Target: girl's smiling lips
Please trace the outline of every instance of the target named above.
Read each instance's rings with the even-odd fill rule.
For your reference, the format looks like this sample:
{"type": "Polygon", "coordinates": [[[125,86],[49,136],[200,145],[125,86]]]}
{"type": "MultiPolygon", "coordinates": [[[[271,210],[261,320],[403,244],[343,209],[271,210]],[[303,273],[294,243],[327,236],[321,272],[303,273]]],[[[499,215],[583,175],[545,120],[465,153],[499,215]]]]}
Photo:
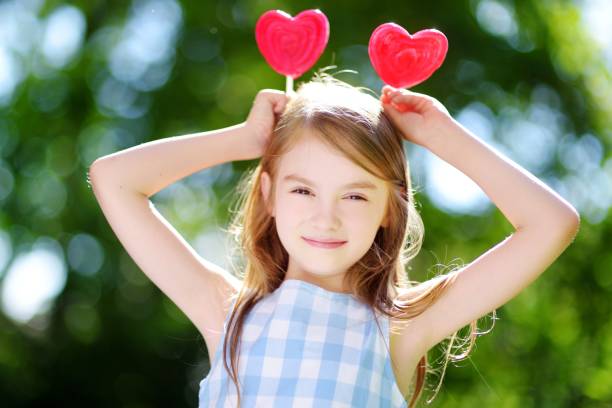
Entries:
{"type": "Polygon", "coordinates": [[[305,241],[311,245],[316,247],[327,248],[335,248],[340,246],[346,243],[348,241],[328,240],[316,240],[303,237],[302,237],[305,241]]]}
{"type": "Polygon", "coordinates": [[[333,239],[317,238],[313,238],[301,237],[303,238],[312,241],[314,241],[322,243],[343,243],[348,241],[333,239]]]}

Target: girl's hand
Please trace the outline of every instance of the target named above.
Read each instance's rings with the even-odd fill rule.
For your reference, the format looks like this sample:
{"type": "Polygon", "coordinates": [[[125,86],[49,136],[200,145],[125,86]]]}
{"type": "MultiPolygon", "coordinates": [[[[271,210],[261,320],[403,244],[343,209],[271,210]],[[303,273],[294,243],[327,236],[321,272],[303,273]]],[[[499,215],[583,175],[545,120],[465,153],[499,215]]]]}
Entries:
{"type": "Polygon", "coordinates": [[[253,159],[261,157],[268,143],[276,123],[284,110],[289,98],[286,93],[278,90],[270,89],[264,89],[259,91],[254,100],[252,106],[245,123],[247,129],[247,140],[243,141],[248,145],[246,150],[252,152],[250,158],[253,159]]]}
{"type": "Polygon", "coordinates": [[[404,89],[398,89],[385,84],[382,89],[381,101],[385,112],[394,124],[400,131],[405,139],[420,146],[425,147],[440,135],[442,126],[447,122],[453,120],[444,105],[434,98],[428,95],[414,92],[404,89]]]}

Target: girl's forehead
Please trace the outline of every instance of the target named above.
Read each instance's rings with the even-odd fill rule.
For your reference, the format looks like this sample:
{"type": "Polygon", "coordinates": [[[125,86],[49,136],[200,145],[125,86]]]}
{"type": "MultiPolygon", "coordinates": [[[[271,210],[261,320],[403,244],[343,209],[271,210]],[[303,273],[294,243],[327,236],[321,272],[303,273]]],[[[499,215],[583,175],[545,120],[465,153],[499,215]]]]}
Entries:
{"type": "Polygon", "coordinates": [[[376,186],[371,190],[383,189],[385,182],[352,161],[342,153],[314,137],[304,136],[288,151],[281,158],[278,175],[280,183],[292,180],[304,182],[308,180],[314,185],[344,185],[351,183],[376,186]]]}
{"type": "Polygon", "coordinates": [[[288,166],[295,164],[304,167],[314,167],[326,164],[343,165],[347,167],[358,167],[343,154],[315,137],[301,137],[288,151],[284,153],[280,164],[288,166]]]}
{"type": "Polygon", "coordinates": [[[331,179],[329,177],[325,177],[317,179],[307,175],[303,175],[299,173],[291,173],[282,177],[281,183],[288,183],[295,182],[318,188],[327,188],[328,186],[332,186],[337,189],[357,189],[370,192],[375,194],[382,191],[382,186],[375,181],[368,178],[364,178],[359,176],[355,177],[335,177],[331,179]]]}
{"type": "Polygon", "coordinates": [[[279,174],[283,176],[290,174],[298,174],[304,177],[319,179],[333,179],[337,177],[344,178],[356,178],[373,177],[363,169],[344,156],[306,149],[306,150],[292,152],[295,154],[288,154],[284,157],[280,166],[279,174]]]}
{"type": "Polygon", "coordinates": [[[349,160],[348,163],[328,162],[288,161],[285,166],[282,166],[279,172],[279,184],[294,182],[300,183],[316,187],[337,186],[339,188],[360,188],[373,192],[382,191],[384,188],[384,181],[369,173],[349,160]]]}

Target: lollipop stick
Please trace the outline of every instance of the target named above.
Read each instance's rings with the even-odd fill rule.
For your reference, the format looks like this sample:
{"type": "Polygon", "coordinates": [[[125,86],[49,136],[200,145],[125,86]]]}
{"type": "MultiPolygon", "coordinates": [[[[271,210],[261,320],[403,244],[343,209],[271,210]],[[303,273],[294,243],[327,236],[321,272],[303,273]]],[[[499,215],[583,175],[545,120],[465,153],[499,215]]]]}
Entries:
{"type": "Polygon", "coordinates": [[[286,94],[290,94],[293,93],[293,79],[291,76],[287,75],[286,78],[286,94]]]}

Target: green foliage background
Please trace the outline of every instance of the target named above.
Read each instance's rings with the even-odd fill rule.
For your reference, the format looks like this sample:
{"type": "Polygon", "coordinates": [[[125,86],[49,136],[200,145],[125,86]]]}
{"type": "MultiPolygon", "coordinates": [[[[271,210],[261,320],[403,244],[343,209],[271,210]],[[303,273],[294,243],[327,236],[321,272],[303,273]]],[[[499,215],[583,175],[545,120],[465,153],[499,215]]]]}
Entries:
{"type": "MultiPolygon", "coordinates": [[[[448,366],[442,387],[431,407],[612,407],[612,331],[610,299],[612,290],[611,145],[612,90],[610,70],[581,17],[580,3],[557,0],[520,0],[488,1],[442,0],[434,2],[361,1],[127,1],[81,0],[68,2],[50,1],[0,2],[5,19],[19,7],[33,7],[35,20],[17,26],[19,38],[36,38],[48,17],[61,10],[83,17],[83,40],[69,61],[59,65],[43,53],[43,41],[36,41],[19,57],[21,81],[0,109],[0,272],[2,311],[0,315],[0,392],[3,406],[119,406],[124,407],[197,406],[198,382],[209,372],[209,362],[203,339],[178,308],[153,285],[127,255],[104,218],[87,181],[87,169],[95,158],[150,140],[229,126],[243,121],[259,88],[284,89],[285,81],[266,64],[253,40],[256,19],[268,9],[280,9],[294,15],[305,9],[319,8],[329,17],[331,31],[328,46],[316,65],[295,83],[310,78],[314,70],[329,65],[358,71],[337,76],[342,80],[380,92],[382,84],[369,63],[366,49],[371,32],[381,23],[395,21],[412,33],[427,28],[441,29],[450,41],[445,64],[428,80],[413,89],[437,97],[455,117],[467,107],[490,113],[493,140],[508,148],[508,155],[519,164],[536,163],[531,172],[550,183],[581,212],[582,226],[574,243],[540,278],[499,310],[493,331],[479,339],[469,359],[448,366]],[[9,275],[22,273],[15,260],[37,248],[46,248],[55,254],[66,282],[35,317],[19,322],[9,312],[15,300],[30,296],[41,283],[30,277],[21,293],[10,295],[9,275]],[[133,22],[161,13],[153,22],[174,35],[166,45],[161,37],[148,52],[166,55],[144,67],[127,63],[144,48],[133,47],[113,66],[113,54],[124,40],[154,35],[133,22]],[[527,157],[530,148],[543,142],[537,128],[522,128],[515,140],[504,136],[514,122],[529,119],[554,130],[550,157],[527,157]],[[538,116],[535,105],[548,107],[557,116],[538,116]]],[[[203,257],[224,265],[227,253],[218,244],[219,233],[228,221],[233,190],[241,174],[256,162],[236,162],[202,171],[161,191],[151,200],[203,257]]],[[[428,188],[416,194],[427,231],[423,249],[409,270],[411,280],[425,280],[440,270],[435,265],[471,261],[508,235],[513,228],[491,202],[484,211],[470,213],[442,205],[428,188]]],[[[412,164],[418,186],[425,187],[427,176],[420,160],[412,164]]],[[[438,378],[431,378],[424,398],[428,398],[438,378]]],[[[416,146],[405,146],[411,154],[420,152],[416,146]]],[[[483,330],[491,326],[490,320],[479,325],[483,330]]]]}

